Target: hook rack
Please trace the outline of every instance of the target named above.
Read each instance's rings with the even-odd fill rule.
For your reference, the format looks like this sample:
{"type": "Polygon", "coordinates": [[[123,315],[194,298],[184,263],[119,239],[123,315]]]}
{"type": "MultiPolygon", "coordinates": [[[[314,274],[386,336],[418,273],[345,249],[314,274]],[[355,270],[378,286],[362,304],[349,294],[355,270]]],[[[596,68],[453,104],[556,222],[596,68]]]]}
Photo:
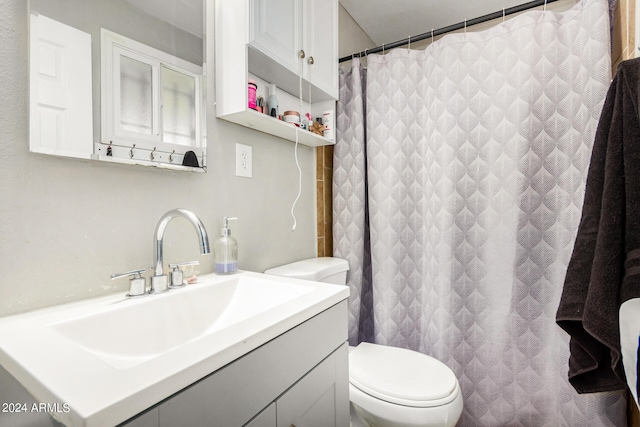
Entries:
{"type": "Polygon", "coordinates": [[[206,153],[191,149],[188,147],[173,149],[170,147],[165,148],[156,146],[140,146],[136,143],[126,144],[118,143],[117,141],[107,140],[109,141],[95,143],[95,158],[107,161],[128,163],[133,162],[152,166],[176,168],[180,169],[184,166],[181,163],[183,157],[187,151],[194,151],[198,160],[199,168],[193,167],[184,167],[190,170],[202,169],[202,171],[206,170],[206,153]]]}

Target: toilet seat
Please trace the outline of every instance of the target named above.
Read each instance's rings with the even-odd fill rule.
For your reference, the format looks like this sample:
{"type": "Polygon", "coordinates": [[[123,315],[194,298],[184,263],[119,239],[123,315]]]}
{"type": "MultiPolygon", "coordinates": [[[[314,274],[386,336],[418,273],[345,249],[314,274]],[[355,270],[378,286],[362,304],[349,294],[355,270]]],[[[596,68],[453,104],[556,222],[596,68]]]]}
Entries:
{"type": "Polygon", "coordinates": [[[349,353],[350,384],[363,392],[378,399],[394,404],[418,408],[427,408],[445,405],[453,401],[459,394],[457,379],[451,370],[443,363],[427,355],[410,350],[367,343],[361,343],[349,353]]]}

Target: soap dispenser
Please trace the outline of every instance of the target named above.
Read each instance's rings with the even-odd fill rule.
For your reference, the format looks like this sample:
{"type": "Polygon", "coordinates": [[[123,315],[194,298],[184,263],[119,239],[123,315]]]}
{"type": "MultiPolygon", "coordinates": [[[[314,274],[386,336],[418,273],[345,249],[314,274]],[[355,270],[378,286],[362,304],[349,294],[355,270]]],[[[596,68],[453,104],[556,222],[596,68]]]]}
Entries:
{"type": "Polygon", "coordinates": [[[227,217],[225,216],[220,238],[214,242],[215,274],[229,274],[237,272],[237,241],[232,237],[228,224],[229,220],[237,220],[237,217],[227,217]]]}

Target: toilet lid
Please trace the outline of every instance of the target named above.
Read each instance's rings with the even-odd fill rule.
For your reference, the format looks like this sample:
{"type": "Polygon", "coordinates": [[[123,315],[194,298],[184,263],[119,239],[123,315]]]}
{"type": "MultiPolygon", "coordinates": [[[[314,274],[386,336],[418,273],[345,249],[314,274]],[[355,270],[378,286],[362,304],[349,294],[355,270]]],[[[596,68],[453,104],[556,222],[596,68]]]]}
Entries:
{"type": "Polygon", "coordinates": [[[410,350],[367,343],[362,343],[349,353],[350,383],[362,391],[381,400],[401,405],[417,407],[429,407],[448,403],[451,399],[453,393],[457,386],[457,379],[451,370],[443,363],[429,356],[410,350]]]}

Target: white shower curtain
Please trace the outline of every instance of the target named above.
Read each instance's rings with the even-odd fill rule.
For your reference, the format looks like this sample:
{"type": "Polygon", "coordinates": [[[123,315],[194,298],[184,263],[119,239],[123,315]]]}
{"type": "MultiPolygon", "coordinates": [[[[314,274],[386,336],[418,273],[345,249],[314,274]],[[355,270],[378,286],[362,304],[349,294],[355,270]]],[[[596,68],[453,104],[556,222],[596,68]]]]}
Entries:
{"type": "Polygon", "coordinates": [[[385,55],[369,56],[366,71],[355,58],[350,71],[342,74],[334,162],[334,255],[350,261],[350,343],[368,341],[413,349],[442,360],[456,373],[463,392],[464,410],[460,425],[499,426],[550,426],[625,425],[626,398],[622,392],[579,396],[567,382],[568,337],[554,321],[581,213],[584,187],[597,122],[610,80],[609,25],[607,0],[584,0],[565,13],[531,11],[483,32],[447,35],[423,51],[397,49],[385,55]]]}

